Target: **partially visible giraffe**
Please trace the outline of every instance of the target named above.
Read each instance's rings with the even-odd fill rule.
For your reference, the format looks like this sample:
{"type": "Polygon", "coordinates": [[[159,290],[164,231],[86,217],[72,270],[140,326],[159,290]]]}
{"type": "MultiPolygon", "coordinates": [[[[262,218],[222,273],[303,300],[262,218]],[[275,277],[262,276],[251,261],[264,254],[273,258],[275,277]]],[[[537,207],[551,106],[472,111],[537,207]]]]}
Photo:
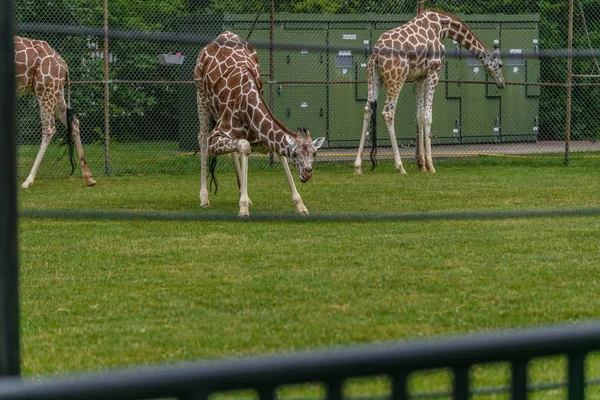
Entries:
{"type": "Polygon", "coordinates": [[[200,201],[202,207],[210,207],[206,179],[207,157],[231,153],[236,167],[239,186],[239,217],[248,217],[250,201],[247,190],[248,156],[252,149],[262,152],[272,151],[278,155],[284,170],[297,214],[308,215],[308,211],[296,189],[288,164],[289,157],[296,166],[302,183],[308,181],[312,175],[312,165],[314,157],[324,141],[323,136],[313,141],[307,128],[299,129],[295,133],[274,117],[263,98],[262,91],[263,86],[256,52],[253,47],[234,33],[225,31],[202,49],[198,57],[194,75],[197,94],[197,102],[199,118],[199,142],[201,154],[201,178],[200,201]],[[216,122],[213,131],[209,128],[211,115],[216,122]],[[241,166],[237,156],[241,156],[241,166]]]}
{"type": "Polygon", "coordinates": [[[450,37],[475,56],[501,89],[505,86],[499,50],[497,46],[491,53],[467,25],[459,17],[438,11],[424,10],[413,19],[400,27],[392,29],[382,34],[375,45],[367,66],[368,86],[368,99],[364,111],[363,127],[357,157],[354,164],[356,174],[362,174],[362,157],[369,124],[375,124],[378,94],[382,81],[386,90],[386,98],[382,114],[388,130],[394,156],[395,169],[402,174],[406,173],[400,157],[394,129],[394,121],[397,101],[406,79],[414,80],[416,89],[416,111],[418,130],[416,144],[417,164],[421,171],[435,173],[431,153],[431,138],[432,110],[434,91],[437,84],[445,52],[442,40],[450,37]]]}
{"type": "Polygon", "coordinates": [[[89,186],[93,186],[96,182],[92,179],[91,174],[86,162],[79,134],[79,119],[73,115],[69,106],[70,96],[69,74],[67,64],[57,52],[45,41],[28,39],[23,37],[14,36],[16,80],[17,94],[20,96],[33,91],[40,109],[42,128],[42,142],[32,168],[28,176],[21,186],[28,189],[34,181],[45,152],[56,130],[55,121],[55,115],[67,129],[67,139],[72,168],[74,164],[72,147],[74,142],[78,153],[84,178],[89,186]],[[67,99],[65,102],[65,85],[67,93],[67,99]]]}

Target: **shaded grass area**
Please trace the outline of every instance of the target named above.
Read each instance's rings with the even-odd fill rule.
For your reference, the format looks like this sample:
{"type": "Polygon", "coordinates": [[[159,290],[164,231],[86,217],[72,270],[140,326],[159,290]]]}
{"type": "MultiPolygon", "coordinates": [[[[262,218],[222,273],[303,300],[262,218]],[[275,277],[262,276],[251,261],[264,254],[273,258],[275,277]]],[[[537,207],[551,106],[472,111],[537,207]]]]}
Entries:
{"type": "MultiPolygon", "coordinates": [[[[598,217],[458,221],[341,222],[169,222],[20,219],[23,354],[24,372],[31,376],[132,365],[279,352],[511,328],[599,319],[600,303],[598,298],[600,222],[598,217]]],[[[348,165],[319,165],[311,182],[297,187],[311,213],[445,211],[596,207],[600,206],[597,159],[580,160],[568,169],[552,160],[532,167],[520,159],[487,159],[439,160],[436,175],[419,174],[411,163],[406,176],[396,175],[390,163],[356,177],[348,165]]],[[[233,173],[225,169],[219,173],[221,185],[218,194],[211,197],[213,209],[198,208],[198,174],[98,177],[98,186],[86,189],[82,177],[37,180],[30,190],[19,192],[20,209],[154,210],[237,214],[237,190],[233,173]]],[[[249,194],[254,203],[251,212],[294,212],[281,169],[251,169],[249,194]]],[[[562,360],[532,368],[532,380],[563,380],[562,360]]],[[[446,373],[418,376],[413,386],[417,390],[444,389],[446,373]]],[[[480,385],[501,384],[505,375],[495,369],[478,368],[476,380],[480,385]]],[[[361,383],[352,393],[362,394],[384,392],[385,382],[361,383]]],[[[592,375],[600,375],[598,363],[588,366],[592,375]]]]}

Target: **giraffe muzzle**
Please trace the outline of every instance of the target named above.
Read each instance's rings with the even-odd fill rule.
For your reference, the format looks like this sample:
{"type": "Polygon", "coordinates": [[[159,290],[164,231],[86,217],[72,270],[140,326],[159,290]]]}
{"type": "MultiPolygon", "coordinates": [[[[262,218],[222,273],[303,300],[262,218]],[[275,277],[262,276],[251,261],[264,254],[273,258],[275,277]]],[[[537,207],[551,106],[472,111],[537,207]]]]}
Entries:
{"type": "Polygon", "coordinates": [[[300,174],[300,179],[302,183],[306,183],[312,176],[312,171],[309,172],[303,171],[300,174]]]}

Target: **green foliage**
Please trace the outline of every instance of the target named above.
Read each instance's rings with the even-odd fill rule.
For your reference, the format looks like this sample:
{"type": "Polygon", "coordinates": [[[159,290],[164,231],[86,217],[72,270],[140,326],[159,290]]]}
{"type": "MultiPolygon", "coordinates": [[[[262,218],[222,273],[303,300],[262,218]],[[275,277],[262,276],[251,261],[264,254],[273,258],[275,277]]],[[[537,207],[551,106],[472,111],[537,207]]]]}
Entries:
{"type": "MultiPolygon", "coordinates": [[[[251,14],[260,11],[265,14],[270,6],[266,0],[111,0],[109,4],[109,24],[111,29],[134,30],[149,32],[177,32],[180,19],[194,15],[217,15],[225,13],[251,14]]],[[[540,15],[540,49],[564,49],[567,44],[567,26],[568,2],[561,0],[488,0],[454,1],[428,0],[425,6],[457,14],[512,14],[535,13],[540,15]]],[[[189,69],[159,66],[156,58],[158,54],[175,52],[185,48],[188,56],[194,58],[198,49],[178,44],[132,40],[111,40],[111,54],[118,60],[110,66],[110,79],[138,81],[191,80],[189,69]]],[[[111,85],[111,99],[110,114],[112,118],[137,117],[149,120],[148,126],[157,126],[167,118],[177,119],[177,93],[163,85],[133,84],[116,83],[111,85]]],[[[23,23],[44,23],[103,27],[102,3],[96,0],[21,0],[17,3],[17,21],[23,23]]],[[[349,14],[365,13],[392,14],[414,13],[418,0],[279,0],[275,2],[275,12],[349,14]]],[[[104,80],[102,58],[92,58],[87,38],[74,36],[34,34],[39,38],[48,40],[68,60],[73,80],[104,80]]],[[[596,139],[600,133],[600,110],[595,106],[600,100],[600,88],[581,87],[574,90],[580,101],[573,104],[573,137],[580,139],[596,139]]],[[[103,116],[104,86],[99,84],[73,87],[72,101],[78,112],[83,115],[82,133],[85,140],[93,140],[93,129],[103,129],[103,116]]],[[[579,49],[599,48],[600,40],[600,2],[593,0],[575,0],[575,19],[574,48],[579,49]]],[[[542,139],[560,139],[565,121],[566,98],[564,90],[542,87],[540,101],[540,134],[542,139]]],[[[541,82],[566,82],[566,59],[541,59],[541,82]]],[[[572,67],[577,74],[599,74],[599,57],[575,59],[572,67]]],[[[117,124],[125,130],[111,132],[116,137],[138,135],[140,139],[150,136],[144,129],[135,129],[139,122],[117,124]]],[[[102,51],[102,38],[90,38],[94,42],[102,51]]],[[[151,133],[159,138],[157,130],[151,133]]]]}

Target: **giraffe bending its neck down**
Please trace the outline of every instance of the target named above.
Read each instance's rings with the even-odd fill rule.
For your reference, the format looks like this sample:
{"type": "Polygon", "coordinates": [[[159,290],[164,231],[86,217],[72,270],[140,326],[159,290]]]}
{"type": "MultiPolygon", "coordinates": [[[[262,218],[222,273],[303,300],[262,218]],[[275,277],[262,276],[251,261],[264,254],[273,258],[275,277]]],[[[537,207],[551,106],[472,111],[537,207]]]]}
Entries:
{"type": "Polygon", "coordinates": [[[69,106],[70,91],[68,67],[66,63],[62,58],[47,42],[15,36],[14,40],[17,95],[21,96],[29,92],[34,92],[40,109],[42,128],[42,142],[32,168],[28,176],[21,186],[27,189],[33,183],[45,152],[56,130],[55,121],[55,115],[67,129],[67,140],[72,168],[74,164],[72,147],[74,142],[78,153],[84,178],[89,186],[93,186],[96,182],[92,179],[91,174],[86,162],[79,134],[79,119],[73,115],[69,106]],[[67,93],[67,99],[65,102],[65,85],[67,93]]]}
{"type": "Polygon", "coordinates": [[[297,214],[309,215],[296,188],[286,159],[290,157],[296,166],[302,182],[308,181],[312,175],[312,161],[324,141],[324,137],[312,140],[306,128],[293,132],[276,119],[267,106],[262,95],[262,81],[256,52],[253,47],[232,32],[224,32],[202,49],[197,60],[194,76],[197,93],[197,102],[199,118],[199,142],[201,153],[201,181],[200,198],[201,206],[210,207],[206,182],[206,157],[232,153],[239,184],[239,217],[248,217],[250,201],[247,190],[248,155],[252,149],[263,152],[273,151],[278,155],[285,172],[297,214]],[[209,132],[211,114],[216,122],[214,129],[209,132]],[[241,167],[238,158],[238,153],[241,158],[241,167]]]}
{"type": "Polygon", "coordinates": [[[505,84],[501,68],[502,64],[498,47],[491,53],[465,23],[457,17],[446,13],[429,10],[424,10],[412,20],[401,26],[383,33],[375,45],[367,66],[368,88],[368,99],[364,111],[363,127],[359,149],[354,165],[356,174],[362,174],[362,159],[367,131],[374,122],[379,90],[382,80],[386,90],[386,98],[382,114],[386,124],[391,142],[396,170],[401,173],[406,173],[403,167],[399,152],[394,129],[394,121],[397,101],[406,79],[414,80],[416,88],[416,109],[418,129],[416,144],[417,163],[421,171],[435,172],[431,154],[431,138],[432,110],[434,91],[437,84],[445,52],[442,40],[450,37],[473,54],[482,64],[499,88],[503,88],[505,84]]]}

